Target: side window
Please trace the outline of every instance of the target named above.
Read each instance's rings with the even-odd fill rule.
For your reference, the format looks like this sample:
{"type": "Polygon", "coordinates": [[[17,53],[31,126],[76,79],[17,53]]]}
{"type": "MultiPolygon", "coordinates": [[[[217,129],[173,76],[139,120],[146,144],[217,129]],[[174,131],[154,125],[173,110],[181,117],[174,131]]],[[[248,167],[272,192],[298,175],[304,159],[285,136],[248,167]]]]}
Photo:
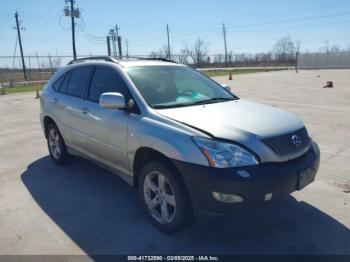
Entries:
{"type": "Polygon", "coordinates": [[[62,84],[66,78],[68,74],[66,73],[64,74],[60,77],[52,84],[52,88],[56,91],[59,92],[61,88],[62,84]]]}
{"type": "Polygon", "coordinates": [[[60,91],[61,93],[65,93],[67,88],[68,82],[70,78],[70,72],[71,74],[70,70],[67,74],[66,72],[66,77],[65,77],[63,82],[62,83],[60,87],[60,91]]]}
{"type": "Polygon", "coordinates": [[[118,74],[112,70],[107,68],[101,68],[97,67],[94,73],[90,87],[88,96],[88,100],[95,102],[98,102],[101,95],[106,92],[118,92],[124,95],[126,102],[130,97],[128,90],[124,82],[118,74]]]}
{"type": "Polygon", "coordinates": [[[84,89],[87,83],[89,76],[89,74],[91,67],[80,67],[82,68],[77,68],[73,70],[69,79],[68,85],[67,86],[65,92],[69,95],[77,97],[83,97],[84,89]]]}

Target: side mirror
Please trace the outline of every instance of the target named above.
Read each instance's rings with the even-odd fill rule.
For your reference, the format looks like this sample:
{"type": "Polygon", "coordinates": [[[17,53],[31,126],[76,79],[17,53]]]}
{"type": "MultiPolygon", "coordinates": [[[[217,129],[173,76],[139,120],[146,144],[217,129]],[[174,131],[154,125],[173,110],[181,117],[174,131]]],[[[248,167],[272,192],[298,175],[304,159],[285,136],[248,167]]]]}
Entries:
{"type": "Polygon", "coordinates": [[[222,84],[220,85],[228,91],[231,92],[231,88],[227,85],[226,84],[222,84]]]}
{"type": "Polygon", "coordinates": [[[109,109],[124,109],[126,108],[126,104],[124,96],[122,94],[115,92],[110,92],[108,93],[103,93],[100,98],[99,103],[99,104],[102,108],[109,109]]]}

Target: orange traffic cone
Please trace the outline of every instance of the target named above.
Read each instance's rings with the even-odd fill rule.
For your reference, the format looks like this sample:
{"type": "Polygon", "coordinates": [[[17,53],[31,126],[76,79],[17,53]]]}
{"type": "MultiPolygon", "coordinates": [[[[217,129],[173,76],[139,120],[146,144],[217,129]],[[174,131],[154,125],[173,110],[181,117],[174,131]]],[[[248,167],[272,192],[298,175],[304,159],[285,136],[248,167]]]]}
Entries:
{"type": "Polygon", "coordinates": [[[232,74],[232,70],[229,75],[228,81],[229,80],[233,80],[232,74]]]}

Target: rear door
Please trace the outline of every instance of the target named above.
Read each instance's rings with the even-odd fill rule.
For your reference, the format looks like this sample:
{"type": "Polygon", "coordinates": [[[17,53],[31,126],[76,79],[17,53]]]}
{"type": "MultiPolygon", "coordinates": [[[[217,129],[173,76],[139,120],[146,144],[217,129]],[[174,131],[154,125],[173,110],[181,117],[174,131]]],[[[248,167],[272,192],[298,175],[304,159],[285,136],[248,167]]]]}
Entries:
{"type": "Polygon", "coordinates": [[[53,118],[58,126],[58,127],[66,141],[65,134],[62,129],[61,124],[61,119],[59,118],[61,114],[61,112],[64,108],[62,102],[65,98],[65,95],[62,94],[62,88],[63,90],[67,83],[67,79],[69,79],[70,72],[66,72],[55,81],[52,85],[54,92],[52,98],[51,96],[49,101],[50,105],[50,108],[52,108],[52,112],[51,113],[53,118]]]}
{"type": "Polygon", "coordinates": [[[91,81],[90,87],[87,96],[87,108],[89,112],[90,122],[89,136],[91,137],[91,152],[97,160],[125,174],[128,173],[127,143],[128,121],[131,114],[124,110],[108,109],[100,108],[99,101],[100,95],[106,92],[117,92],[123,94],[127,102],[131,98],[127,87],[117,71],[113,68],[106,66],[96,66],[91,81]]]}
{"type": "Polygon", "coordinates": [[[65,139],[68,146],[83,152],[89,152],[89,146],[88,131],[90,127],[88,113],[86,106],[86,101],[84,97],[90,78],[93,67],[91,66],[81,66],[71,70],[69,77],[65,80],[65,84],[61,88],[64,98],[59,100],[61,109],[59,112],[59,118],[62,126],[65,139]]]}

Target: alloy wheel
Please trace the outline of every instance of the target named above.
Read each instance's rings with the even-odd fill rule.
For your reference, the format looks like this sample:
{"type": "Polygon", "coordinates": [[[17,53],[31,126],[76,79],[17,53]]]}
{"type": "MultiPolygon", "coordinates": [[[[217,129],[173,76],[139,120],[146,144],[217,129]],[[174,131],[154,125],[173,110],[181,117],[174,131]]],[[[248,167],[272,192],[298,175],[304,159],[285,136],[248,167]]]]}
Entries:
{"type": "Polygon", "coordinates": [[[152,217],[160,223],[165,224],[170,223],[174,219],[176,212],[176,201],[174,192],[169,181],[164,175],[157,171],[152,171],[146,175],[143,186],[144,196],[145,202],[152,217]]]}
{"type": "Polygon", "coordinates": [[[55,159],[59,159],[61,155],[61,140],[57,130],[53,128],[51,130],[50,128],[49,137],[48,139],[50,151],[52,155],[55,159]]]}

